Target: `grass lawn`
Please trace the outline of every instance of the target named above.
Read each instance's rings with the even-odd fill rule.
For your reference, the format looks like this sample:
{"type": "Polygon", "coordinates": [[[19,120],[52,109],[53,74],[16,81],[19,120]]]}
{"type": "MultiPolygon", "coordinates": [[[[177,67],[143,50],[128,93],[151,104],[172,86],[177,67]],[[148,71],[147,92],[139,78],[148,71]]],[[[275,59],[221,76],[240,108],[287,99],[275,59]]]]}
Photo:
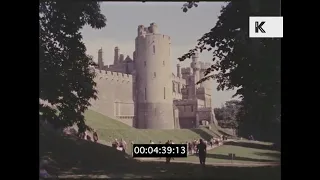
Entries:
{"type": "MultiPolygon", "coordinates": [[[[228,142],[221,146],[208,151],[207,154],[206,162],[211,163],[243,163],[247,164],[250,163],[273,162],[280,162],[281,153],[273,148],[271,143],[265,143],[250,141],[239,141],[237,142],[228,142]],[[233,160],[229,157],[229,153],[235,154],[233,160]]],[[[197,156],[188,156],[187,158],[179,159],[185,161],[192,161],[197,162],[199,161],[197,156]]]]}
{"type": "MultiPolygon", "coordinates": [[[[213,137],[217,137],[225,133],[217,127],[212,125],[210,130],[206,128],[188,129],[161,130],[140,129],[136,129],[125,124],[121,122],[110,118],[94,111],[88,110],[85,114],[86,123],[97,131],[101,143],[105,144],[109,144],[115,139],[119,139],[123,138],[128,144],[132,141],[135,143],[147,143],[151,140],[157,144],[160,140],[162,143],[168,140],[172,140],[177,143],[180,143],[196,139],[202,138],[208,140],[213,137]]],[[[128,148],[128,153],[131,153],[131,145],[128,148]]]]}
{"type": "Polygon", "coordinates": [[[207,166],[204,170],[198,164],[184,163],[173,163],[168,165],[160,162],[140,162],[133,159],[127,155],[114,149],[104,145],[77,139],[67,136],[61,136],[52,132],[48,132],[40,127],[40,148],[39,150],[41,158],[49,160],[51,168],[48,168],[49,173],[53,175],[57,175],[62,178],[77,178],[96,178],[100,177],[109,178],[170,178],[190,178],[194,179],[203,178],[228,179],[256,179],[263,180],[265,179],[280,180],[280,167],[254,167],[250,168],[246,167],[221,167],[207,166]]]}

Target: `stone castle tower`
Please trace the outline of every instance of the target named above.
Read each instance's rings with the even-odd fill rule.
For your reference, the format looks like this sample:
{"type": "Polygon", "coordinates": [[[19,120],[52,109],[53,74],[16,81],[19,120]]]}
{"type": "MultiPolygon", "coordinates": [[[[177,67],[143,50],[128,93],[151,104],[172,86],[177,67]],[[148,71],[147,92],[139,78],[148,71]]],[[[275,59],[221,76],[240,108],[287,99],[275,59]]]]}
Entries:
{"type": "Polygon", "coordinates": [[[138,35],[135,41],[135,66],[136,72],[135,76],[136,80],[136,91],[135,95],[137,111],[136,110],[135,127],[149,129],[174,129],[173,107],[172,86],[172,79],[171,81],[172,72],[170,54],[170,38],[169,36],[158,33],[158,28],[156,24],[152,23],[147,29],[142,25],[138,27],[138,35]]]}

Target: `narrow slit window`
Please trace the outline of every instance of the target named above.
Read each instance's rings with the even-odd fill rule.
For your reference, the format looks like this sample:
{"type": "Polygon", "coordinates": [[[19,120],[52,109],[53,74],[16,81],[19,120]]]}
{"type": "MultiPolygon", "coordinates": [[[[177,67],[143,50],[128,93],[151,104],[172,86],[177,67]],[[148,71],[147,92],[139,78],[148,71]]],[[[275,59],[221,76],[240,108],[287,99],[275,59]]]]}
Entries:
{"type": "Polygon", "coordinates": [[[191,112],[193,112],[193,106],[191,106],[191,112]]]}
{"type": "Polygon", "coordinates": [[[146,68],[146,61],[144,61],[144,65],[146,68]]]}
{"type": "Polygon", "coordinates": [[[147,91],[145,87],[145,89],[145,94],[144,92],[145,98],[146,101],[147,91]]]}
{"type": "Polygon", "coordinates": [[[154,72],[154,79],[156,76],[156,72],[154,72]]]}
{"type": "Polygon", "coordinates": [[[163,66],[165,66],[165,61],[163,61],[163,66]]]}
{"type": "Polygon", "coordinates": [[[166,99],[165,86],[164,88],[164,99],[166,99]]]}
{"type": "Polygon", "coordinates": [[[173,92],[175,92],[175,84],[176,83],[172,82],[173,92]]]}
{"type": "Polygon", "coordinates": [[[155,55],[155,45],[153,45],[153,52],[155,55]]]}

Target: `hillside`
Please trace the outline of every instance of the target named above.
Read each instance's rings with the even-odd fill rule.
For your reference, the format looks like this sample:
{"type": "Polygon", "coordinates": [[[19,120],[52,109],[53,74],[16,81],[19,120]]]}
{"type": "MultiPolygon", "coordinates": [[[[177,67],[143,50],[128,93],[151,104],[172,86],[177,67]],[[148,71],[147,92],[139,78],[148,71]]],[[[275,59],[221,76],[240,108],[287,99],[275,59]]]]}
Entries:
{"type": "Polygon", "coordinates": [[[177,143],[179,143],[201,138],[208,140],[213,137],[219,137],[222,131],[218,128],[213,125],[210,130],[206,128],[190,129],[159,130],[141,129],[136,129],[125,124],[119,121],[112,119],[94,111],[88,110],[85,114],[86,123],[97,131],[101,143],[105,144],[109,144],[116,139],[124,139],[128,143],[132,141],[136,143],[147,143],[151,140],[156,143],[160,142],[158,141],[164,142],[168,140],[172,140],[177,143]]]}

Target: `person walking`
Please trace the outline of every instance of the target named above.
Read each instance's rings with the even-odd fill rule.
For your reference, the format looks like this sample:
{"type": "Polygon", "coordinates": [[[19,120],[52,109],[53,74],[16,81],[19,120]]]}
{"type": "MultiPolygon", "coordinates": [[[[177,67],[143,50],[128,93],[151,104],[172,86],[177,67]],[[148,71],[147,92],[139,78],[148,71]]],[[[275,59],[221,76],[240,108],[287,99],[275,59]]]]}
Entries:
{"type": "MultiPolygon", "coordinates": [[[[171,157],[166,157],[166,163],[169,164],[171,159],[171,157]]],[[[165,144],[171,144],[169,139],[165,144]]]]}
{"type": "Polygon", "coordinates": [[[205,163],[206,157],[207,146],[202,139],[200,139],[199,144],[197,146],[197,152],[199,157],[200,163],[203,167],[205,167],[205,163]]]}

